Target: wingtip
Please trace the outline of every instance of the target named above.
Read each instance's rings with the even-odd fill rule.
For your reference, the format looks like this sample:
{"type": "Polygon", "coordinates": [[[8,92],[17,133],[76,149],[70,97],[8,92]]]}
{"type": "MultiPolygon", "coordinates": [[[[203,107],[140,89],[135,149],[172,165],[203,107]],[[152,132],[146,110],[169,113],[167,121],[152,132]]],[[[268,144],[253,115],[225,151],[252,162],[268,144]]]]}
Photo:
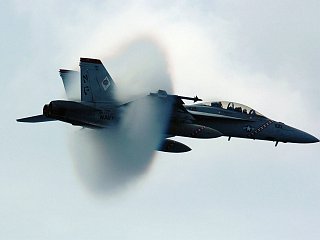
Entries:
{"type": "Polygon", "coordinates": [[[76,72],[78,71],[66,69],[59,69],[59,72],[62,73],[72,72],[76,72]]]}

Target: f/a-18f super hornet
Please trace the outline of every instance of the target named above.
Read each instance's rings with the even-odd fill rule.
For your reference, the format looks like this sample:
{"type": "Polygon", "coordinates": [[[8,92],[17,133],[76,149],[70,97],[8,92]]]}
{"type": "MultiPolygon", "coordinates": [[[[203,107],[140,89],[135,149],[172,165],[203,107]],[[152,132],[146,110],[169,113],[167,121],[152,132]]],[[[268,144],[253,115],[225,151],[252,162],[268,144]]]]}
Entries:
{"type": "MultiPolygon", "coordinates": [[[[188,146],[168,138],[178,136],[193,138],[216,138],[221,136],[234,137],[274,141],[278,146],[278,142],[305,143],[311,143],[320,142],[317,138],[307,133],[284,124],[270,119],[251,108],[237,103],[224,101],[204,103],[196,103],[202,100],[197,97],[187,97],[167,94],[163,89],[155,93],[151,93],[146,97],[155,98],[163,104],[169,105],[171,109],[169,113],[167,127],[163,133],[163,140],[157,150],[168,152],[186,152],[191,150],[188,146]],[[182,100],[191,100],[195,103],[187,106],[182,100]]],[[[68,99],[74,99],[73,93],[69,87],[80,78],[81,97],[78,101],[56,100],[52,101],[43,107],[43,114],[26,118],[18,119],[17,122],[42,122],[58,120],[75,125],[90,128],[108,128],[116,125],[121,118],[121,109],[125,108],[131,103],[119,103],[115,98],[114,94],[116,85],[113,80],[99,59],[80,58],[80,77],[79,72],[70,70],[60,69],[60,75],[63,81],[68,99]]]]}

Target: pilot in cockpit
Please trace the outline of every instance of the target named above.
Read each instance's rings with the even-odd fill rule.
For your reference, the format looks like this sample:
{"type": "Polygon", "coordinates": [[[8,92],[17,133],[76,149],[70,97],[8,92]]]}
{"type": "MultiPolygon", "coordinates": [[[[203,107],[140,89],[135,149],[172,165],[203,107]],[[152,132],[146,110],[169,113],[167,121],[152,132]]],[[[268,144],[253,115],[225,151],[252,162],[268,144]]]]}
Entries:
{"type": "Polygon", "coordinates": [[[251,109],[249,112],[250,115],[256,115],[256,114],[255,110],[251,109]]]}
{"type": "Polygon", "coordinates": [[[235,107],[235,109],[233,110],[240,112],[241,113],[242,112],[242,108],[240,107],[235,107]]]}
{"type": "Polygon", "coordinates": [[[222,103],[220,102],[212,102],[211,105],[213,107],[217,107],[222,108],[222,103]]]}

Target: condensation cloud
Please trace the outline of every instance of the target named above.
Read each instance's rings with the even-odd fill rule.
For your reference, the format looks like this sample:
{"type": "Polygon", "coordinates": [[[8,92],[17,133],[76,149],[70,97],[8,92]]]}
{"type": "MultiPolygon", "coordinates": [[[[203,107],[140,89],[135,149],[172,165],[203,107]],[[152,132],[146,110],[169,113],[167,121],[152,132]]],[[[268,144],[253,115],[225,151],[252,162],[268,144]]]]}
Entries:
{"type": "Polygon", "coordinates": [[[123,102],[126,99],[132,99],[136,100],[126,106],[121,108],[121,118],[119,123],[115,126],[111,128],[100,130],[96,130],[84,129],[73,132],[70,139],[71,152],[74,159],[75,166],[81,181],[92,192],[101,194],[105,193],[109,193],[124,189],[128,185],[144,175],[151,166],[154,153],[161,141],[163,136],[163,132],[167,124],[170,107],[156,98],[146,96],[147,94],[161,89],[171,92],[172,90],[170,78],[167,68],[166,60],[161,48],[149,39],[139,39],[120,49],[119,53],[104,61],[106,67],[109,71],[117,85],[117,92],[118,100],[123,102]]]}

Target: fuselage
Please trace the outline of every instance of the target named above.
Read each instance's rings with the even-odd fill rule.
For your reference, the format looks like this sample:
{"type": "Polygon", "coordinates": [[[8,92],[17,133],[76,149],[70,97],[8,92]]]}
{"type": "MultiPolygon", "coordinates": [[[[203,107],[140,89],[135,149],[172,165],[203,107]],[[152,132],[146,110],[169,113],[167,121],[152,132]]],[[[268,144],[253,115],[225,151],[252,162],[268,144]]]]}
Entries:
{"type": "Polygon", "coordinates": [[[194,118],[197,124],[206,126],[212,128],[221,132],[224,136],[233,137],[255,139],[266,140],[278,142],[307,143],[319,142],[319,140],[313,136],[300,130],[289,126],[281,122],[278,122],[268,118],[248,107],[240,104],[229,102],[213,102],[211,103],[205,103],[190,105],[185,105],[185,107],[194,118]]]}
{"type": "MultiPolygon", "coordinates": [[[[121,115],[128,105],[128,104],[123,105],[114,103],[96,103],[80,102],[60,100],[55,100],[44,106],[43,111],[44,116],[78,126],[89,128],[106,128],[115,127],[119,123],[122,116],[121,115]]],[[[186,123],[185,122],[177,124],[175,121],[171,122],[168,115],[168,126],[165,133],[164,131],[164,136],[180,136],[194,138],[214,138],[222,136],[220,132],[214,129],[201,125],[190,122],[186,123]]],[[[161,104],[164,102],[158,102],[161,104]]]]}
{"type": "Polygon", "coordinates": [[[105,128],[113,125],[117,123],[119,116],[119,111],[122,109],[118,107],[113,103],[96,103],[80,102],[60,100],[55,100],[44,106],[43,111],[43,115],[47,117],[62,121],[73,125],[91,128],[105,128]]]}
{"type": "MultiPolygon", "coordinates": [[[[172,136],[179,136],[195,138],[214,138],[222,136],[266,140],[278,142],[307,143],[312,143],[320,141],[311,135],[298,129],[289,126],[283,123],[272,120],[268,118],[248,107],[240,104],[229,102],[214,102],[212,103],[205,103],[190,105],[184,105],[185,108],[192,117],[190,121],[177,123],[176,121],[169,121],[169,125],[165,134],[172,136]]],[[[75,125],[91,128],[105,128],[116,125],[121,117],[122,109],[126,107],[125,105],[117,105],[114,103],[93,103],[56,100],[44,106],[43,115],[48,117],[75,125]]]]}

